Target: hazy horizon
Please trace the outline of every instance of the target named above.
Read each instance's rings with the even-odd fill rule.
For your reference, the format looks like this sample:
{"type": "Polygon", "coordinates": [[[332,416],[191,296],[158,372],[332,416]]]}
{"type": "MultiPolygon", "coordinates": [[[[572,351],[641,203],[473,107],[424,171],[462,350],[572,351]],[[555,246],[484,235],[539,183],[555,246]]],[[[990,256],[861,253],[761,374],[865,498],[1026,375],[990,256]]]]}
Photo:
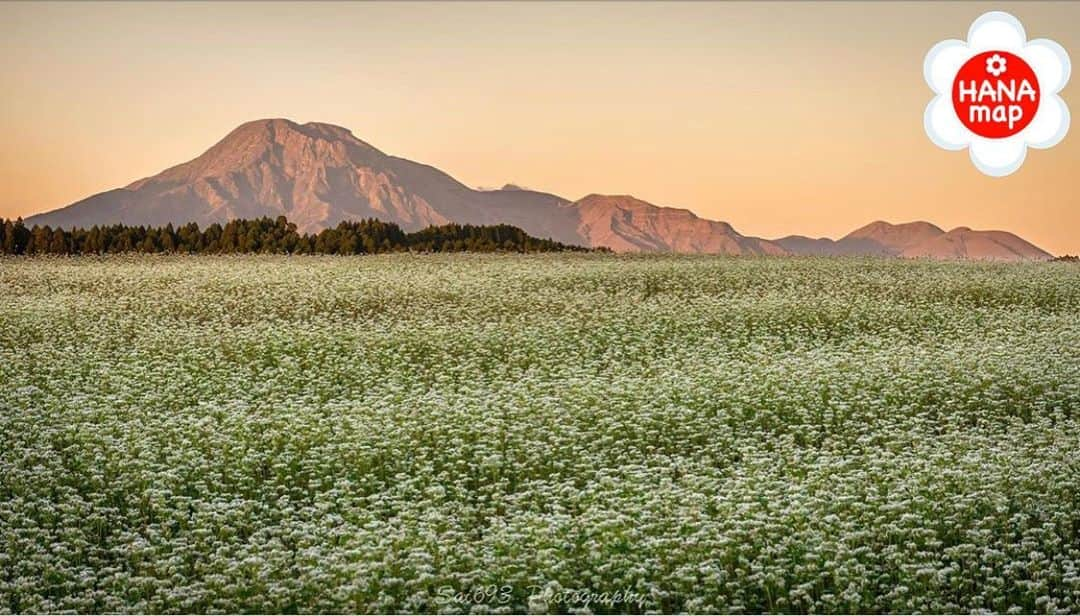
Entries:
{"type": "MultiPolygon", "coordinates": [[[[994,179],[977,172],[965,153],[942,151],[928,141],[921,120],[932,93],[922,79],[922,58],[931,46],[944,38],[963,38],[972,20],[986,10],[1007,10],[1022,19],[1030,38],[1052,38],[1075,57],[1080,46],[1080,5],[1057,3],[680,3],[336,3],[198,3],[0,4],[0,49],[13,61],[0,68],[0,131],[0,217],[26,216],[64,206],[195,158],[241,123],[270,116],[340,125],[387,153],[435,166],[471,187],[512,183],[574,199],[593,193],[625,194],[731,223],[742,234],[773,238],[794,234],[837,238],[873,220],[927,220],[944,228],[1006,229],[1055,254],[1080,253],[1080,212],[1069,175],[1080,161],[1080,145],[1072,135],[1050,150],[1030,150],[1026,164],[1012,176],[994,179]]],[[[1080,93],[1075,77],[1062,93],[1067,105],[1080,93]]]]}

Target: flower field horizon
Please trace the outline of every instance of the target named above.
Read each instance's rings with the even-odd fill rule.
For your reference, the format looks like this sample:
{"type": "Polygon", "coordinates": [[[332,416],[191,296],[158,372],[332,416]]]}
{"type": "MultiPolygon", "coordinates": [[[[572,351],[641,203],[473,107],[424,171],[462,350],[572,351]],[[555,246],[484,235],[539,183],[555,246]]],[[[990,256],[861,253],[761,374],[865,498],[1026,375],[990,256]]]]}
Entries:
{"type": "Polygon", "coordinates": [[[734,258],[697,256],[395,254],[371,256],[135,256],[0,259],[0,612],[287,613],[310,612],[863,612],[1080,612],[1080,267],[1069,263],[974,263],[862,258],[734,258]]]}

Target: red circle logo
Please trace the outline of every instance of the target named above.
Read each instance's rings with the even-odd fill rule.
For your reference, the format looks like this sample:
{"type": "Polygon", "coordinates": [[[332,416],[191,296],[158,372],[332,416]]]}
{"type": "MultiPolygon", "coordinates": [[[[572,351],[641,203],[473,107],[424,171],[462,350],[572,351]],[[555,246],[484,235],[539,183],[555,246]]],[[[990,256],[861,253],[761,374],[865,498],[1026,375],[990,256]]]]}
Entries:
{"type": "Polygon", "coordinates": [[[982,137],[994,139],[1009,137],[1018,133],[1030,124],[1039,106],[1040,94],[1038,80],[1032,68],[1021,58],[1014,54],[1004,51],[987,51],[978,54],[968,60],[961,68],[954,79],[952,90],[953,107],[959,119],[969,130],[982,137]]]}

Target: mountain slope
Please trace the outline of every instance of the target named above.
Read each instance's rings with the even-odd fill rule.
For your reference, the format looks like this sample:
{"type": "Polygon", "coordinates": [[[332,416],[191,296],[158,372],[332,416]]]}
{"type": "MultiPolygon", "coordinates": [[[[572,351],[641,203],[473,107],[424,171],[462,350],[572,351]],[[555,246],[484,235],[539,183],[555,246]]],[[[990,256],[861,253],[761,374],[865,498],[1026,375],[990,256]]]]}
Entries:
{"type": "Polygon", "coordinates": [[[319,123],[298,124],[282,118],[244,123],[197,158],[121,188],[95,195],[66,207],[28,218],[26,223],[66,228],[99,224],[158,225],[196,222],[203,226],[232,219],[284,215],[303,232],[314,232],[346,220],[376,218],[399,224],[406,232],[450,222],[478,224],[507,223],[521,228],[531,235],[589,247],[608,246],[615,250],[652,250],[757,254],[775,254],[785,252],[768,241],[740,236],[728,224],[704,220],[683,209],[661,208],[629,197],[607,198],[592,196],[573,204],[562,197],[509,185],[499,190],[473,190],[436,168],[383,153],[342,127],[319,123]]]}
{"type": "Polygon", "coordinates": [[[907,247],[899,255],[905,257],[924,257],[944,259],[957,258],[987,260],[1035,260],[1052,258],[1052,255],[1015,235],[1004,231],[977,231],[964,227],[960,227],[907,247]]]}
{"type": "Polygon", "coordinates": [[[897,256],[909,258],[965,259],[980,260],[1027,260],[1051,258],[1050,254],[1013,234],[1001,231],[976,231],[963,227],[947,232],[929,222],[919,221],[894,225],[883,221],[875,221],[850,233],[836,241],[826,238],[814,239],[801,236],[789,236],[773,241],[793,254],[803,255],[856,256],[897,256]]]}
{"type": "Polygon", "coordinates": [[[897,255],[907,248],[945,233],[942,229],[928,222],[920,221],[898,224],[892,224],[882,221],[875,221],[848,234],[837,242],[852,251],[867,250],[879,250],[880,254],[897,255]]]}
{"type": "Polygon", "coordinates": [[[491,224],[505,223],[519,227],[531,235],[573,245],[610,248],[619,252],[661,251],[748,255],[867,255],[983,259],[1042,259],[1050,255],[1010,233],[959,228],[948,232],[924,221],[895,225],[878,220],[837,240],[790,236],[773,241],[741,235],[726,223],[700,218],[688,210],[657,206],[627,195],[590,195],[576,202],[509,184],[498,190],[474,190],[434,167],[386,154],[341,127],[322,123],[299,124],[285,119],[267,119],[242,124],[199,157],[123,187],[95,195],[66,207],[28,218],[26,224],[69,228],[118,223],[156,226],[196,222],[203,226],[239,218],[285,215],[302,232],[316,232],[345,220],[376,218],[397,224],[407,231],[448,223],[491,224]]]}
{"type": "MultiPolygon", "coordinates": [[[[838,256],[856,254],[865,254],[859,248],[863,242],[856,241],[857,247],[850,242],[841,243],[825,237],[817,239],[799,235],[789,235],[772,241],[792,254],[810,256],[838,256]]],[[[866,254],[871,253],[879,248],[875,243],[867,247],[866,254]]]]}
{"type": "Polygon", "coordinates": [[[567,200],[528,191],[514,191],[513,202],[502,212],[491,211],[504,191],[478,194],[449,176],[432,167],[384,154],[340,127],[315,123],[300,125],[285,119],[253,121],[240,126],[198,158],[122,188],[96,195],[62,209],[30,218],[28,223],[66,226],[121,222],[127,224],[159,224],[195,221],[203,225],[238,218],[285,215],[303,232],[316,231],[344,220],[375,217],[398,223],[408,231],[449,222],[478,223],[508,222],[533,200],[563,205],[567,200]]]}
{"type": "Polygon", "coordinates": [[[700,218],[688,210],[656,206],[628,195],[609,196],[592,194],[572,204],[580,214],[579,234],[594,246],[606,246],[617,252],[678,252],[741,255],[780,255],[788,252],[771,241],[739,235],[729,224],[700,218]]]}

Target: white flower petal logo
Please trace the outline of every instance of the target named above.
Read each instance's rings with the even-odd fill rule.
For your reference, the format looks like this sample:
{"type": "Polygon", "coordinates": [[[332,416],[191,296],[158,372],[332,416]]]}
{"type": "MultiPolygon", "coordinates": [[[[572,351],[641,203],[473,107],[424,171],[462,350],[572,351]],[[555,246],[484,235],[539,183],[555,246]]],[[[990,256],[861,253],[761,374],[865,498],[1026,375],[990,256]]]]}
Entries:
{"type": "Polygon", "coordinates": [[[935,95],[925,110],[924,127],[932,142],[948,151],[967,148],[974,165],[985,174],[997,177],[1013,174],[1023,164],[1028,146],[1041,149],[1052,147],[1061,141],[1068,131],[1070,120],[1069,110],[1059,94],[1068,81],[1071,69],[1068,53],[1057,43],[1046,38],[1028,41],[1022,24],[1012,15],[1002,12],[989,12],[974,20],[966,41],[953,39],[940,42],[929,51],[924,62],[924,77],[935,95]]]}

